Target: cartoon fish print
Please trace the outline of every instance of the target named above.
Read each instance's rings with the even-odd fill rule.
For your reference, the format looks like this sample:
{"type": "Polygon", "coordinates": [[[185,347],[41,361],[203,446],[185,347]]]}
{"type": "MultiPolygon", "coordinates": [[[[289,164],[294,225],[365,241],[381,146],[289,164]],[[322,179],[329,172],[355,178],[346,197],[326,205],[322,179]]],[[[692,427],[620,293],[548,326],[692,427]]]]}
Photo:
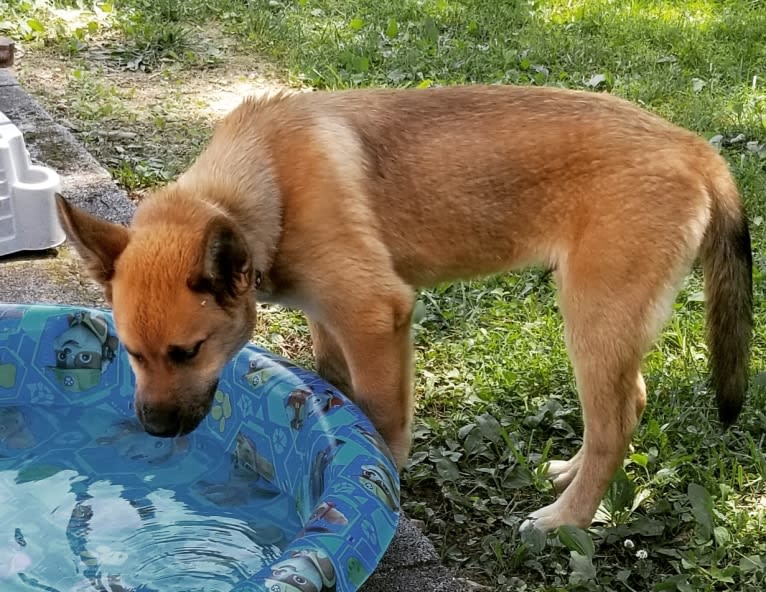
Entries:
{"type": "Polygon", "coordinates": [[[262,478],[270,482],[274,481],[275,475],[274,465],[263,456],[257,452],[256,446],[253,441],[240,432],[236,438],[236,444],[233,461],[233,472],[239,476],[255,480],[262,478]]]}
{"type": "Polygon", "coordinates": [[[266,578],[267,589],[271,592],[336,592],[336,575],[334,566],[325,553],[317,550],[299,550],[292,553],[289,559],[274,564],[271,568],[271,577],[266,578]]]}
{"type": "Polygon", "coordinates": [[[33,447],[36,443],[33,435],[28,426],[27,421],[21,409],[17,407],[9,406],[11,407],[0,407],[0,444],[10,450],[27,449],[33,447]]]}
{"type": "Polygon", "coordinates": [[[308,522],[320,521],[321,520],[334,525],[344,525],[348,524],[348,519],[342,512],[338,510],[336,504],[332,502],[323,502],[317,506],[309,518],[308,522]]]}
{"type": "Polygon", "coordinates": [[[342,399],[334,394],[330,389],[320,393],[316,393],[304,388],[300,388],[295,390],[288,396],[285,406],[292,412],[291,427],[295,430],[300,430],[304,423],[311,417],[315,415],[321,416],[326,414],[331,410],[342,405],[342,399]]]}
{"type": "Polygon", "coordinates": [[[394,480],[386,468],[376,462],[376,465],[362,465],[362,473],[359,478],[363,486],[386,504],[390,510],[395,512],[399,510],[399,500],[398,489],[395,484],[394,480]]]}
{"type": "Polygon", "coordinates": [[[323,494],[325,487],[325,480],[324,476],[327,468],[331,463],[334,456],[338,448],[345,442],[338,439],[333,439],[333,441],[325,448],[319,452],[314,460],[311,471],[310,482],[310,486],[311,504],[316,503],[323,494]]]}

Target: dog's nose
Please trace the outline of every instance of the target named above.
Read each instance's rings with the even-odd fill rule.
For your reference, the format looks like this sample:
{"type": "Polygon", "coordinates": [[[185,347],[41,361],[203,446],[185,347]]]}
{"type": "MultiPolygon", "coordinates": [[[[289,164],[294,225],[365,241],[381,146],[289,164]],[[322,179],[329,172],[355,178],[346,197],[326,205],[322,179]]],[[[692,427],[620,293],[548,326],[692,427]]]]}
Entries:
{"type": "Polygon", "coordinates": [[[181,426],[181,420],[180,411],[177,406],[169,405],[160,406],[156,405],[151,406],[144,404],[137,405],[138,416],[146,432],[153,436],[162,437],[174,437],[179,434],[181,426]]]}

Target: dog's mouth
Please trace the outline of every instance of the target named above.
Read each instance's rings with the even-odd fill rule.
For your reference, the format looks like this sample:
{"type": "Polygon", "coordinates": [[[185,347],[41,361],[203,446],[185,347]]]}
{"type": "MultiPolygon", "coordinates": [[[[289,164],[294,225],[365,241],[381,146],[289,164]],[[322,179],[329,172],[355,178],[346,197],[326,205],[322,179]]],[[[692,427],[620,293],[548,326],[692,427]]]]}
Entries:
{"type": "Polygon", "coordinates": [[[202,422],[207,415],[211,406],[209,406],[208,409],[192,416],[187,416],[180,422],[178,432],[169,437],[178,437],[185,436],[193,432],[202,422]]]}
{"type": "Polygon", "coordinates": [[[143,404],[136,404],[136,414],[145,431],[152,436],[166,438],[174,438],[187,435],[196,430],[211,410],[213,406],[214,397],[218,387],[217,379],[202,398],[203,402],[186,406],[179,405],[159,406],[150,406],[143,404]]]}

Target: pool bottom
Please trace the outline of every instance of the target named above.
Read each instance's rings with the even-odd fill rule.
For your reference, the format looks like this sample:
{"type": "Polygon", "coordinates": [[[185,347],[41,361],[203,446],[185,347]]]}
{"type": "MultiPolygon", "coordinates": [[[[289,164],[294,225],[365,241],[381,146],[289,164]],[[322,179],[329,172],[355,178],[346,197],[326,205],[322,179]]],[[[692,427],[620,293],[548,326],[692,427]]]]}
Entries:
{"type": "Polygon", "coordinates": [[[211,466],[211,456],[194,453],[195,438],[157,439],[144,434],[135,420],[96,414],[86,430],[55,428],[49,433],[58,433],[47,455],[28,458],[26,452],[43,422],[50,423],[52,413],[16,407],[0,407],[0,590],[11,592],[52,591],[59,592],[226,592],[275,561],[300,526],[298,513],[286,514],[285,509],[295,506],[291,499],[249,472],[244,457],[253,453],[246,442],[219,463],[230,470],[215,480],[221,466],[211,466]],[[87,476],[64,460],[69,458],[101,468],[87,476]],[[188,483],[179,489],[159,485],[156,472],[163,471],[161,482],[188,483]],[[200,477],[189,483],[189,466],[194,464],[200,477]],[[110,465],[116,470],[103,470],[110,465]]]}

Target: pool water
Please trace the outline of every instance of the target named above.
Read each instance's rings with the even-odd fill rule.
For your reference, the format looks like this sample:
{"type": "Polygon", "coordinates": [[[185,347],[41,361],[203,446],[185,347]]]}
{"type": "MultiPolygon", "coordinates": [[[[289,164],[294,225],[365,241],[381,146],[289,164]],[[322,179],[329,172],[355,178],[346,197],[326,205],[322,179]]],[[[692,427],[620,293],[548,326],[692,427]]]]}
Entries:
{"type": "Polygon", "coordinates": [[[18,306],[0,304],[0,592],[306,592],[354,592],[376,568],[396,530],[399,514],[399,477],[387,447],[360,409],[320,377],[252,344],[247,346],[224,368],[209,415],[191,435],[173,439],[154,438],[143,431],[132,408],[134,384],[126,353],[118,341],[109,312],[72,307],[18,306]]]}
{"type": "Polygon", "coordinates": [[[235,452],[219,459],[204,454],[204,434],[171,440],[148,437],[135,419],[94,413],[84,430],[56,424],[56,412],[9,406],[0,408],[0,589],[4,592],[47,590],[61,592],[229,592],[232,587],[278,559],[289,538],[302,527],[297,511],[286,515],[285,509],[295,505],[249,465],[254,453],[253,444],[241,435],[235,452]],[[55,434],[46,453],[29,454],[42,427],[50,434],[55,434]],[[82,465],[101,468],[83,475],[82,465]],[[172,489],[162,483],[173,483],[172,489]]]}

